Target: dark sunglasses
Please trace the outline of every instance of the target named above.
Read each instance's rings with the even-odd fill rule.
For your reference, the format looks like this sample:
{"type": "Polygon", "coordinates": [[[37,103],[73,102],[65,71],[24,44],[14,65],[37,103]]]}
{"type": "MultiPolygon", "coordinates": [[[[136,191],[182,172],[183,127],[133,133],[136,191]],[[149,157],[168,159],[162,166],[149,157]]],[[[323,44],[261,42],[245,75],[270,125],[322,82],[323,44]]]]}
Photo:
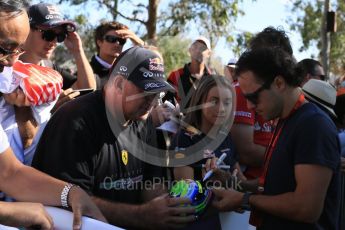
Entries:
{"type": "Polygon", "coordinates": [[[126,43],[126,39],[120,38],[113,35],[105,35],[104,38],[104,40],[110,43],[116,43],[122,46],[126,43]]]}
{"type": "Polygon", "coordinates": [[[19,55],[25,52],[23,48],[21,47],[19,47],[12,51],[10,50],[8,50],[0,46],[0,60],[3,60],[9,57],[10,56],[14,56],[19,55]]]}
{"type": "Polygon", "coordinates": [[[261,92],[266,89],[269,89],[273,81],[273,79],[272,81],[271,79],[267,81],[260,87],[254,92],[253,93],[243,94],[244,97],[254,105],[256,106],[258,103],[258,99],[261,92]]]}
{"type": "Polygon", "coordinates": [[[57,33],[52,30],[44,30],[38,29],[42,34],[42,39],[49,42],[53,41],[56,37],[58,43],[60,43],[64,41],[67,36],[67,34],[62,32],[63,33],[57,33]]]}

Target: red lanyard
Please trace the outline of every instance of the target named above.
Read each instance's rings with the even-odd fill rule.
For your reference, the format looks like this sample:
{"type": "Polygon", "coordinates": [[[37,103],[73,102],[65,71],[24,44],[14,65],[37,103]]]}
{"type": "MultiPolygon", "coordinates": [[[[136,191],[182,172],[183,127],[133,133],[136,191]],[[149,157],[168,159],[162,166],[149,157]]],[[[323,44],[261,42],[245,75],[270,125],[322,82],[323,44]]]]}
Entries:
{"type": "Polygon", "coordinates": [[[283,119],[279,119],[279,120],[273,135],[270,141],[270,143],[266,150],[265,154],[265,158],[263,172],[259,178],[259,185],[258,190],[259,192],[263,192],[266,178],[270,162],[273,152],[275,148],[280,135],[283,129],[286,119],[292,115],[293,113],[297,111],[299,107],[300,107],[304,104],[305,100],[304,96],[302,93],[291,111],[287,117],[283,119]]]}

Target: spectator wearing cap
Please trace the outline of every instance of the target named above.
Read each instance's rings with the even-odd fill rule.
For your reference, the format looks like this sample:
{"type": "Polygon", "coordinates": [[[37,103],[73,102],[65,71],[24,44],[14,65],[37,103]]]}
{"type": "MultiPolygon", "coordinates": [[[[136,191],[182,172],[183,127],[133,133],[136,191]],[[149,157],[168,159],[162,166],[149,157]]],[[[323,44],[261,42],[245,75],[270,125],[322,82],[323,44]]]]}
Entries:
{"type": "MultiPolygon", "coordinates": [[[[39,108],[40,112],[36,114],[37,107],[27,106],[20,107],[11,105],[10,103],[0,103],[0,109],[5,112],[6,119],[3,119],[2,124],[6,128],[6,132],[11,142],[11,146],[17,158],[25,164],[30,165],[37,144],[45,124],[50,117],[50,112],[55,104],[55,109],[62,104],[78,95],[79,93],[67,88],[71,87],[76,88],[95,88],[95,80],[92,70],[84,53],[80,37],[75,31],[76,25],[72,22],[63,18],[62,14],[55,5],[40,3],[32,6],[28,9],[30,28],[29,35],[23,46],[25,52],[20,56],[20,60],[24,62],[54,69],[60,73],[63,79],[63,88],[68,89],[61,93],[57,102],[54,96],[54,101],[50,101],[39,108]],[[50,58],[58,43],[65,41],[66,46],[74,56],[78,70],[78,77],[72,75],[67,71],[49,63],[51,63],[48,59],[50,58]]],[[[42,76],[42,83],[44,81],[42,76]]]]}
{"type": "MultiPolygon", "coordinates": [[[[76,31],[76,23],[66,19],[55,5],[44,3],[39,3],[29,7],[28,12],[30,27],[30,33],[23,47],[25,51],[20,57],[21,61],[52,68],[60,73],[63,79],[63,87],[64,91],[60,94],[59,98],[52,111],[54,111],[64,103],[79,95],[78,91],[73,93],[73,89],[88,88],[96,88],[96,81],[91,67],[86,57],[82,46],[82,42],[76,31]],[[49,61],[58,43],[63,42],[73,56],[77,67],[77,76],[71,74],[68,70],[61,68],[49,61]]],[[[30,147],[33,140],[38,138],[37,133],[40,129],[42,122],[33,117],[30,107],[16,107],[14,111],[20,132],[21,139],[22,149],[24,150],[30,147]]],[[[26,163],[30,164],[31,160],[31,156],[26,163]]],[[[48,106],[46,110],[52,110],[48,106]]],[[[49,111],[45,113],[50,114],[49,111]]]]}
{"type": "MultiPolygon", "coordinates": [[[[23,165],[14,155],[10,145],[10,141],[5,133],[2,125],[0,123],[0,189],[14,197],[19,202],[0,202],[0,223],[6,225],[23,229],[30,228],[49,229],[53,229],[53,223],[52,219],[42,205],[61,206],[72,208],[74,212],[73,223],[73,229],[81,229],[81,215],[92,216],[100,220],[106,221],[100,211],[92,202],[85,192],[79,188],[48,176],[30,167],[23,165]]],[[[6,78],[8,73],[13,70],[13,65],[17,63],[18,57],[22,52],[22,47],[29,33],[29,20],[22,1],[14,0],[0,0],[0,95],[0,100],[6,96],[13,98],[18,106],[25,104],[26,99],[22,92],[20,93],[3,90],[4,85],[7,85],[6,78]]],[[[0,111],[0,122],[6,114],[0,111]]],[[[1,225],[0,229],[14,229],[2,226],[1,225]]],[[[72,225],[68,228],[72,229],[72,225]]]]}
{"type": "Polygon", "coordinates": [[[103,22],[95,29],[94,36],[96,46],[97,50],[97,54],[92,57],[90,63],[93,70],[96,75],[97,89],[99,89],[103,87],[105,83],[109,78],[109,70],[111,66],[119,55],[120,55],[128,38],[132,41],[133,45],[144,45],[144,41],[142,40],[133,32],[125,25],[121,24],[122,23],[111,21],[113,22],[103,22]]]}
{"type": "Polygon", "coordinates": [[[96,81],[91,67],[88,61],[83,48],[81,39],[76,30],[76,24],[73,22],[65,18],[56,5],[45,3],[39,3],[29,7],[28,12],[30,24],[30,32],[27,40],[24,46],[25,53],[19,58],[24,62],[36,64],[51,67],[59,72],[63,78],[63,88],[65,91],[60,97],[64,96],[64,100],[59,102],[64,102],[72,98],[76,97],[79,93],[73,93],[72,89],[92,88],[96,89],[96,81]],[[72,55],[76,64],[77,70],[76,75],[70,73],[70,70],[61,68],[53,63],[49,60],[58,44],[63,42],[64,44],[72,55]]]}
{"type": "Polygon", "coordinates": [[[175,103],[174,97],[180,105],[181,111],[183,111],[187,108],[192,95],[197,86],[197,82],[201,79],[202,76],[209,75],[213,72],[208,68],[206,64],[211,54],[211,47],[210,42],[205,36],[201,36],[194,40],[189,49],[189,53],[192,61],[184,65],[184,67],[174,71],[170,74],[168,78],[168,82],[174,86],[176,92],[173,94],[168,93],[165,99],[171,101],[169,102],[175,103]]]}
{"type": "Polygon", "coordinates": [[[72,101],[59,109],[49,121],[44,131],[33,161],[33,166],[44,172],[77,184],[93,196],[96,203],[110,223],[127,228],[150,228],[164,229],[177,227],[194,220],[194,216],[188,215],[196,210],[182,206],[189,202],[183,198],[173,199],[165,195],[151,199],[161,192],[158,185],[150,189],[144,189],[141,185],[152,180],[153,176],[160,177],[160,172],[151,165],[140,160],[137,154],[145,152],[144,144],[150,139],[154,128],[149,112],[161,92],[174,89],[165,81],[163,61],[155,52],[141,47],[136,46],[125,51],[117,58],[112,68],[110,77],[102,90],[98,90],[79,99],[72,101]],[[146,195],[150,197],[149,201],[145,199],[146,195]]]}
{"type": "Polygon", "coordinates": [[[224,67],[224,76],[226,76],[232,84],[235,80],[236,82],[236,77],[234,75],[235,70],[236,66],[237,59],[233,58],[231,58],[224,67]]]}
{"type": "Polygon", "coordinates": [[[326,80],[326,76],[325,75],[324,70],[320,62],[313,59],[307,58],[308,59],[304,59],[299,62],[298,61],[297,68],[298,70],[302,76],[301,82],[301,86],[302,86],[311,79],[316,79],[324,81],[326,80]]]}

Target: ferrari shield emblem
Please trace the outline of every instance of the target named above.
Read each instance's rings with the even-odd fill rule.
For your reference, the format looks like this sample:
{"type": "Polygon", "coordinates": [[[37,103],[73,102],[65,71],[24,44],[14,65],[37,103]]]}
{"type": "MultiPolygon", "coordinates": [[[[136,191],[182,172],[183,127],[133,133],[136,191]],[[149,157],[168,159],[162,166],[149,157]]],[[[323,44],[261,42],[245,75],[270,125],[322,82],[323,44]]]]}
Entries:
{"type": "Polygon", "coordinates": [[[128,163],[128,152],[126,150],[122,150],[121,153],[122,157],[122,161],[124,164],[125,165],[129,164],[128,163]]]}

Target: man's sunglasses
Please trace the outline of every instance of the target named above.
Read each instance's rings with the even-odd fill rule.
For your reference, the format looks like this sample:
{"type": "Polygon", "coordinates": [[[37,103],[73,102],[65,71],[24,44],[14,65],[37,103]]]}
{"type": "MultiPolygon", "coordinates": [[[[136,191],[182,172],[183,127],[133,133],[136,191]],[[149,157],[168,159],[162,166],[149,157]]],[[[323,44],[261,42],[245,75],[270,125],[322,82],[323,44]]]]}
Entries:
{"type": "Polygon", "coordinates": [[[25,52],[23,48],[21,47],[19,47],[12,51],[10,50],[8,50],[0,46],[0,61],[5,59],[11,56],[16,56],[20,55],[25,52]]]}
{"type": "Polygon", "coordinates": [[[126,39],[120,38],[116,36],[112,35],[105,35],[104,38],[104,40],[110,43],[116,43],[122,46],[126,43],[126,39]]]}
{"type": "Polygon", "coordinates": [[[258,103],[259,96],[262,91],[266,89],[269,89],[273,81],[273,79],[272,81],[271,79],[267,81],[260,87],[254,92],[253,93],[243,94],[244,97],[254,105],[256,106],[258,103]]]}
{"type": "Polygon", "coordinates": [[[44,30],[38,29],[39,33],[40,31],[42,35],[42,39],[49,42],[54,41],[56,37],[58,43],[60,43],[64,41],[67,36],[67,34],[63,32],[59,33],[54,32],[56,31],[50,30],[44,30]]]}

